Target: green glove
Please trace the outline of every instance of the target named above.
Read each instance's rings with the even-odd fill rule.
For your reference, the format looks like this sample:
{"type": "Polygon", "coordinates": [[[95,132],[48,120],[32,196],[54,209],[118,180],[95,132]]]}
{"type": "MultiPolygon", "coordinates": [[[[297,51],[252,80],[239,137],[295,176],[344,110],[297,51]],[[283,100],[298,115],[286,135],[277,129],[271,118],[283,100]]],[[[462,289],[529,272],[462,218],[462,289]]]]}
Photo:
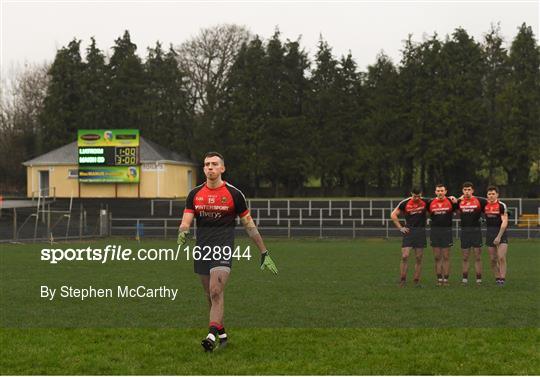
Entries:
{"type": "Polygon", "coordinates": [[[188,231],[179,231],[177,241],[178,245],[181,247],[186,243],[187,237],[189,233],[188,231]]]}
{"type": "Polygon", "coordinates": [[[274,262],[270,256],[268,251],[265,251],[265,252],[261,254],[261,262],[260,266],[261,270],[265,270],[265,267],[273,273],[278,275],[278,270],[274,262]]]}

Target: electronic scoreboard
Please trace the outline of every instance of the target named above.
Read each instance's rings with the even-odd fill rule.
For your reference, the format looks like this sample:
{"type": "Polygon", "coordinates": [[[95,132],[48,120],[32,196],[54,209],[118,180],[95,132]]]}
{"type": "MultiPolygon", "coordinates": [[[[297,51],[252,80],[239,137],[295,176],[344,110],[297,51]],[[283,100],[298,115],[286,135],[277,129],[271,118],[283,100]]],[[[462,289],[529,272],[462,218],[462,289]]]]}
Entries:
{"type": "Polygon", "coordinates": [[[127,129],[115,129],[111,130],[78,130],[78,152],[79,182],[114,183],[138,183],[140,172],[139,149],[139,130],[127,129]]]}

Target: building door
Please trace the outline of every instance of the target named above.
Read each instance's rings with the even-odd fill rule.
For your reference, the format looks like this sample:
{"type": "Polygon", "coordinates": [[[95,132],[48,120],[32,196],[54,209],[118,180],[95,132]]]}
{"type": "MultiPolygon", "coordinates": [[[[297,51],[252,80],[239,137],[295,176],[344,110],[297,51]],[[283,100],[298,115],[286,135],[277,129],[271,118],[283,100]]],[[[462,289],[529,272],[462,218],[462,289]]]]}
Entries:
{"type": "Polygon", "coordinates": [[[39,183],[40,195],[43,196],[49,196],[49,171],[47,170],[43,170],[39,171],[39,183]]]}
{"type": "Polygon", "coordinates": [[[189,170],[187,172],[187,179],[188,191],[191,191],[193,187],[193,181],[192,172],[193,171],[189,170]]]}

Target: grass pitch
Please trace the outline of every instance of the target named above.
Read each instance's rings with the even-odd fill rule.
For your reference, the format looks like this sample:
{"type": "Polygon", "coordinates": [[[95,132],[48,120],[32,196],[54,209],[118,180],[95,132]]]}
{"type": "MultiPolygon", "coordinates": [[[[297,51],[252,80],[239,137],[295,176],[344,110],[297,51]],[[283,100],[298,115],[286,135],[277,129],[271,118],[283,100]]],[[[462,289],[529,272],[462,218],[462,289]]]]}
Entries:
{"type": "MultiPolygon", "coordinates": [[[[230,347],[211,354],[202,353],[199,343],[206,332],[207,308],[197,277],[192,272],[192,262],[137,262],[98,264],[89,262],[49,265],[39,259],[39,250],[46,245],[2,245],[0,256],[0,312],[2,320],[0,356],[1,374],[540,374],[539,342],[540,242],[510,240],[508,286],[495,287],[484,252],[484,286],[460,286],[460,250],[453,247],[451,287],[435,288],[432,251],[426,248],[424,257],[423,288],[397,288],[400,251],[399,241],[370,240],[271,240],[267,242],[280,271],[278,278],[258,270],[258,259],[235,261],[229,285],[226,290],[226,325],[230,338],[230,347]],[[123,301],[96,299],[81,302],[65,300],[48,303],[39,298],[38,284],[60,284],[106,286],[119,283],[156,285],[162,283],[180,288],[177,301],[138,299],[123,301]]],[[[148,240],[141,243],[113,239],[92,242],[93,248],[111,243],[131,247],[174,247],[171,241],[148,240]]],[[[61,247],[88,246],[81,244],[55,245],[61,247]]]]}

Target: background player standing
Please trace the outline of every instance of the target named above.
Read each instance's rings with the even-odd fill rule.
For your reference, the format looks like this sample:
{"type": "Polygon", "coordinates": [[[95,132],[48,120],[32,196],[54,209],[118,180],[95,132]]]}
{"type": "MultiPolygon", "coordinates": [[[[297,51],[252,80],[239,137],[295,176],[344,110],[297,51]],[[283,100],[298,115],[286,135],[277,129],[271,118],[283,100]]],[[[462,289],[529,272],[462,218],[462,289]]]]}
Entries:
{"type": "Polygon", "coordinates": [[[508,241],[506,231],[508,223],[508,213],[506,204],[498,200],[499,195],[498,188],[494,186],[490,186],[487,190],[487,203],[484,209],[484,214],[486,218],[487,227],[486,238],[486,243],[490,257],[491,266],[496,279],[496,283],[501,286],[505,284],[506,272],[507,268],[506,257],[508,246],[508,241]]]}
{"type": "Polygon", "coordinates": [[[218,338],[222,347],[227,344],[227,335],[223,324],[224,308],[224,289],[230,275],[232,258],[231,253],[234,249],[234,236],[235,220],[238,215],[246,231],[261,252],[261,269],[267,268],[276,275],[278,271],[259,233],[247,207],[246,199],[242,192],[230,184],[222,180],[222,174],[226,171],[223,156],[216,152],[208,152],[204,160],[204,171],[206,178],[206,182],[194,188],[189,194],[186,200],[186,205],[179,230],[178,243],[181,247],[185,243],[192,221],[196,217],[197,225],[197,244],[204,255],[208,256],[210,260],[194,259],[194,270],[199,276],[210,306],[208,335],[202,340],[201,344],[206,351],[212,351],[216,346],[218,338]],[[207,255],[206,250],[212,250],[207,255]]]}
{"type": "Polygon", "coordinates": [[[476,197],[473,195],[474,191],[474,185],[470,182],[465,182],[462,186],[462,195],[458,201],[458,206],[461,222],[461,231],[460,235],[461,241],[461,248],[463,253],[462,276],[462,284],[468,284],[469,258],[470,250],[474,248],[475,256],[475,262],[476,280],[477,284],[482,284],[482,265],[481,254],[482,238],[480,221],[481,215],[487,202],[486,198],[476,197]]]}
{"type": "Polygon", "coordinates": [[[453,213],[458,207],[457,203],[453,203],[446,195],[447,191],[446,187],[442,184],[436,184],[435,191],[436,198],[430,201],[428,208],[430,214],[431,224],[431,230],[430,237],[435,259],[435,269],[437,277],[437,286],[445,285],[446,287],[449,283],[450,265],[449,253],[450,255],[450,247],[453,246],[452,231],[452,227],[453,213]]]}
{"type": "Polygon", "coordinates": [[[403,235],[402,246],[402,256],[400,266],[400,287],[406,286],[406,280],[408,265],[408,259],[411,249],[414,249],[416,258],[414,276],[414,282],[417,287],[419,284],[422,264],[423,250],[427,245],[425,228],[426,224],[426,214],[429,201],[421,197],[422,193],[420,189],[413,189],[410,197],[401,201],[391,213],[391,217],[393,222],[403,235]],[[406,223],[404,227],[400,223],[398,217],[403,211],[406,223]]]}

